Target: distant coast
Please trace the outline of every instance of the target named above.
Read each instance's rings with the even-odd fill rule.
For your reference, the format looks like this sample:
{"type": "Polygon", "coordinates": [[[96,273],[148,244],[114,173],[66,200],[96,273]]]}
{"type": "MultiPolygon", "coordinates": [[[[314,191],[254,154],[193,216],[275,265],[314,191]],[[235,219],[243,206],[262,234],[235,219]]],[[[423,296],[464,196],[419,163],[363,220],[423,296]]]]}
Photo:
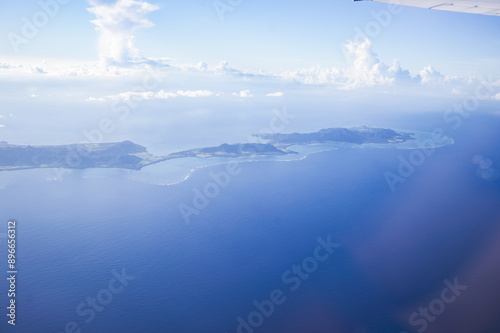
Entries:
{"type": "Polygon", "coordinates": [[[155,156],[149,153],[145,147],[129,141],[110,143],[97,143],[44,146],[20,145],[11,145],[4,141],[0,142],[0,171],[4,171],[41,168],[58,168],[75,169],[98,168],[118,168],[134,170],[139,170],[146,166],[168,160],[187,157],[204,158],[224,157],[229,158],[260,156],[273,156],[297,154],[297,152],[287,149],[291,146],[327,143],[351,143],[355,144],[372,143],[386,144],[399,143],[414,139],[411,133],[396,132],[390,129],[363,127],[353,128],[331,128],[312,133],[270,134],[254,134],[256,138],[263,143],[224,144],[214,147],[197,148],[173,153],[163,156],[155,156]]]}

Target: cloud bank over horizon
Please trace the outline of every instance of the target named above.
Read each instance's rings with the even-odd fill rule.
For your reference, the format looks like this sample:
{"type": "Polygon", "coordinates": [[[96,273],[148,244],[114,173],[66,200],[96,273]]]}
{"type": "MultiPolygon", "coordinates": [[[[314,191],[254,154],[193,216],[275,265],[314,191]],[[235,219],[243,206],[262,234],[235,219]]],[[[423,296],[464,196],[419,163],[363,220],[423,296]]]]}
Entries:
{"type": "MultiPolygon", "coordinates": [[[[432,91],[434,86],[451,95],[461,95],[470,94],[474,87],[489,78],[461,77],[444,74],[430,64],[413,74],[396,59],[387,65],[380,59],[371,40],[367,39],[349,40],[344,45],[345,66],[315,66],[279,72],[252,71],[232,66],[225,59],[211,65],[201,60],[195,64],[175,62],[166,58],[149,58],[134,46],[135,38],[134,34],[137,30],[151,28],[155,24],[147,17],[160,7],[144,0],[86,0],[92,6],[86,9],[96,17],[91,21],[99,32],[99,62],[62,63],[58,61],[46,60],[38,62],[0,62],[0,81],[8,82],[8,79],[45,81],[55,84],[59,80],[75,79],[108,80],[123,78],[122,82],[109,89],[96,92],[89,88],[84,101],[101,101],[136,98],[165,100],[174,97],[192,97],[231,96],[246,99],[261,97],[282,97],[297,86],[308,86],[307,92],[322,91],[325,87],[330,90],[383,89],[390,91],[403,91],[417,95],[432,91]],[[158,86],[154,88],[134,89],[146,74],[151,72],[157,72],[169,77],[169,86],[158,86]],[[255,88],[259,86],[265,87],[259,92],[255,88]],[[182,86],[175,86],[175,82],[182,82],[182,86]],[[239,83],[237,88],[232,86],[235,82],[239,83]]],[[[494,96],[499,96],[500,92],[496,91],[494,96]]],[[[488,79],[492,81],[500,78],[488,79]]]]}
{"type": "MultiPolygon", "coordinates": [[[[347,41],[345,45],[346,55],[346,64],[345,68],[315,66],[307,68],[300,68],[294,71],[277,72],[273,73],[261,71],[254,72],[230,66],[228,62],[224,60],[212,66],[202,61],[196,64],[166,64],[166,58],[158,59],[143,57],[138,50],[130,48],[130,44],[113,44],[115,56],[105,58],[109,61],[102,63],[91,62],[81,63],[56,63],[44,60],[39,63],[19,63],[0,62],[0,75],[17,74],[44,74],[48,76],[75,77],[95,77],[132,76],[151,68],[155,68],[161,71],[196,73],[221,77],[225,76],[247,80],[282,80],[305,85],[331,85],[341,89],[351,89],[376,86],[389,86],[395,84],[407,84],[466,83],[474,78],[445,75],[431,65],[425,67],[417,73],[412,74],[409,70],[403,68],[399,60],[395,58],[390,66],[379,59],[371,40],[367,39],[359,42],[347,41]]],[[[119,0],[123,1],[135,1],[131,0],[119,0]]]]}

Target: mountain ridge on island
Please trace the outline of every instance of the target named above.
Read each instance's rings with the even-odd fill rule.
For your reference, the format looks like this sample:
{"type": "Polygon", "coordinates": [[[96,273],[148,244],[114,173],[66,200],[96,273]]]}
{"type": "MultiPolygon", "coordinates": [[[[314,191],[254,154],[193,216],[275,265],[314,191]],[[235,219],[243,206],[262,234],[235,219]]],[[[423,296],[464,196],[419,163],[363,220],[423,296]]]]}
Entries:
{"type": "Polygon", "coordinates": [[[372,143],[399,143],[414,139],[410,133],[397,132],[391,129],[375,128],[364,126],[359,127],[347,128],[331,128],[323,129],[319,131],[311,133],[293,133],[287,134],[275,133],[253,134],[255,136],[268,141],[270,143],[280,147],[288,147],[292,145],[298,145],[320,143],[353,143],[357,144],[372,143]]]}
{"type": "Polygon", "coordinates": [[[350,143],[354,144],[373,143],[382,143],[387,144],[404,142],[408,140],[413,140],[412,133],[398,132],[388,129],[365,127],[356,127],[354,128],[331,128],[312,133],[297,133],[283,134],[279,133],[265,134],[254,134],[261,141],[267,141],[267,143],[252,143],[230,144],[224,143],[219,146],[198,148],[172,153],[165,156],[155,156],[149,153],[145,147],[127,140],[120,142],[37,146],[33,145],[11,145],[4,141],[0,141],[0,171],[42,168],[58,168],[75,169],[98,168],[118,168],[134,170],[139,170],[146,166],[172,159],[189,157],[196,158],[213,158],[217,157],[232,158],[258,156],[275,156],[291,154],[297,154],[297,152],[287,149],[291,146],[324,143],[350,143]]]}

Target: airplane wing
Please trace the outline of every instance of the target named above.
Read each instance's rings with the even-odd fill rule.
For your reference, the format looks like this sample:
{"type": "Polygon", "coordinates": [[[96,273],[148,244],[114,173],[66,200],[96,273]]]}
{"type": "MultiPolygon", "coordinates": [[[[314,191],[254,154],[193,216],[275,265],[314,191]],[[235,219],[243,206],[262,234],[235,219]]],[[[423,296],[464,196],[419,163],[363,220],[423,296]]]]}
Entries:
{"type": "Polygon", "coordinates": [[[451,0],[447,1],[443,0],[353,0],[356,1],[375,1],[394,4],[432,9],[478,14],[500,16],[500,0],[451,0]]]}

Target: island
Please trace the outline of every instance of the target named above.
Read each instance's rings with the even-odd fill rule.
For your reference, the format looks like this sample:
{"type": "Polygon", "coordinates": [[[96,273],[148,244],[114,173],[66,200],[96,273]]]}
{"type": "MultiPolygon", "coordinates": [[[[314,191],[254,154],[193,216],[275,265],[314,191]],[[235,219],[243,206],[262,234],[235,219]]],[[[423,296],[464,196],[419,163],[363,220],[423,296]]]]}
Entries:
{"type": "Polygon", "coordinates": [[[130,141],[107,143],[90,143],[46,146],[26,145],[13,145],[4,141],[0,142],[0,171],[42,168],[60,168],[75,169],[98,168],[118,168],[134,170],[139,170],[146,166],[168,160],[179,158],[213,158],[217,157],[228,158],[233,158],[259,156],[273,156],[293,154],[298,153],[288,148],[295,145],[305,145],[325,143],[349,143],[353,144],[376,143],[388,144],[399,143],[414,139],[411,133],[398,132],[388,129],[365,127],[356,127],[352,128],[331,128],[312,133],[287,133],[253,134],[262,143],[223,144],[213,147],[198,148],[172,153],[165,156],[155,156],[149,153],[146,148],[130,141]]]}
{"type": "Polygon", "coordinates": [[[0,171],[39,168],[72,168],[76,169],[93,168],[115,168],[138,169],[158,159],[147,152],[146,148],[137,144],[127,141],[116,143],[80,144],[35,146],[33,145],[12,145],[2,140],[0,143],[0,171]]]}
{"type": "Polygon", "coordinates": [[[409,140],[413,140],[412,133],[397,132],[391,129],[375,128],[364,126],[361,127],[347,128],[333,128],[323,129],[317,132],[311,133],[298,133],[284,134],[278,133],[266,134],[254,134],[254,136],[261,138],[278,147],[287,147],[295,145],[302,145],[328,143],[353,143],[357,144],[372,143],[390,144],[391,143],[401,143],[409,140]]]}

